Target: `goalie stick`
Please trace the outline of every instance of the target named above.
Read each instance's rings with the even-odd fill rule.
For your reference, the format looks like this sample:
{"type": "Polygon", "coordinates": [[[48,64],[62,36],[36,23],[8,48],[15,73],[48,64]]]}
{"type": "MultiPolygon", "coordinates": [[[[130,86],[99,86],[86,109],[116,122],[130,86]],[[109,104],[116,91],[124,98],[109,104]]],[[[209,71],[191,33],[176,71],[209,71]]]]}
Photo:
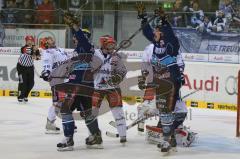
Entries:
{"type": "MultiPolygon", "coordinates": [[[[143,118],[139,118],[137,119],[125,128],[127,129],[127,130],[133,127],[139,123],[149,118],[149,117],[153,117],[151,116],[147,116],[143,118]]],[[[115,137],[115,138],[119,137],[119,134],[107,131],[106,130],[106,135],[110,137],[115,137]]],[[[196,89],[198,90],[195,90],[186,95],[181,98],[182,99],[184,99],[193,94],[199,91],[201,89],[196,89]]],[[[109,124],[110,125],[116,128],[117,126],[116,127],[116,122],[112,121],[110,121],[109,124]]]]}

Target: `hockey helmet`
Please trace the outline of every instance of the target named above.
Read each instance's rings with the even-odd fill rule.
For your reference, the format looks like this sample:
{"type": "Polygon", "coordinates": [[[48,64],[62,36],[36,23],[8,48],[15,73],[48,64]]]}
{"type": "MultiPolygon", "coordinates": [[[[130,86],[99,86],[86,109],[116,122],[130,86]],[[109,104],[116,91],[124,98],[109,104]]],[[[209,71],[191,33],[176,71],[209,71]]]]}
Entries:
{"type": "Polygon", "coordinates": [[[105,36],[101,36],[99,40],[101,48],[107,49],[111,50],[109,49],[114,49],[116,46],[116,42],[114,38],[112,36],[108,35],[103,35],[105,36]]]}
{"type": "Polygon", "coordinates": [[[33,36],[31,35],[27,35],[25,38],[26,43],[28,41],[36,42],[35,41],[35,40],[33,36]]]}
{"type": "Polygon", "coordinates": [[[43,38],[41,38],[39,43],[41,44],[39,46],[41,47],[39,48],[46,49],[48,48],[47,37],[43,38]]]}
{"type": "Polygon", "coordinates": [[[82,29],[83,34],[84,32],[85,38],[86,36],[89,40],[91,37],[91,32],[87,29],[82,29]]]}

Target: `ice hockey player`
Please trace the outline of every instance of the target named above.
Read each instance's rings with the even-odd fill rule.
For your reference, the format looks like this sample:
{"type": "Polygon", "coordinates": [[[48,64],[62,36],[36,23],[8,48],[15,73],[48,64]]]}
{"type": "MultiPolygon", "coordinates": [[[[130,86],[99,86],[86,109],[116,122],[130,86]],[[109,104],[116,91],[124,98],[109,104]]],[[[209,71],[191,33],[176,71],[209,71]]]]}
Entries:
{"type": "MultiPolygon", "coordinates": [[[[48,83],[51,79],[51,72],[57,68],[60,65],[68,60],[71,56],[67,55],[67,53],[63,49],[56,47],[55,40],[54,41],[53,37],[47,37],[43,39],[42,39],[41,43],[43,48],[42,55],[43,66],[43,70],[41,74],[41,76],[45,82],[46,80],[48,83]]],[[[56,117],[56,116],[60,111],[60,105],[58,105],[59,103],[60,93],[55,91],[54,86],[51,86],[52,96],[52,106],[49,107],[48,112],[46,127],[46,134],[59,134],[60,132],[60,128],[56,127],[55,123],[56,117]]]]}
{"type": "Polygon", "coordinates": [[[100,37],[100,49],[95,50],[95,51],[92,63],[92,70],[94,73],[94,88],[95,88],[93,96],[93,109],[99,109],[104,98],[106,97],[111,111],[115,120],[118,133],[120,137],[120,143],[124,143],[127,141],[126,136],[126,123],[122,106],[123,105],[122,101],[121,90],[119,86],[125,76],[127,72],[126,68],[121,58],[121,55],[113,52],[116,47],[116,42],[113,37],[109,35],[105,35],[100,37]]]}
{"type": "Polygon", "coordinates": [[[144,97],[144,104],[149,105],[153,105],[154,95],[155,93],[157,107],[159,110],[160,117],[163,133],[163,142],[158,144],[158,148],[163,152],[169,152],[172,146],[176,146],[171,144],[173,139],[171,137],[174,131],[173,127],[172,127],[174,119],[173,112],[174,111],[176,102],[178,98],[179,91],[181,84],[181,74],[177,62],[177,57],[179,50],[179,43],[177,38],[174,34],[170,24],[168,23],[167,18],[164,12],[160,8],[157,13],[159,20],[154,29],[148,24],[146,24],[147,20],[146,14],[142,11],[138,11],[138,17],[142,19],[143,31],[144,35],[149,41],[153,43],[145,48],[145,53],[143,57],[142,70],[142,79],[147,78],[147,84],[144,97]]]}
{"type": "MultiPolygon", "coordinates": [[[[62,122],[64,134],[64,138],[61,142],[57,144],[58,151],[68,151],[73,150],[74,143],[73,139],[74,131],[74,127],[75,123],[73,117],[72,112],[77,106],[80,111],[84,112],[84,116],[85,122],[91,135],[86,140],[86,145],[101,145],[102,143],[101,133],[98,127],[97,119],[95,117],[92,113],[92,95],[94,90],[93,75],[91,72],[90,63],[94,50],[93,46],[90,42],[90,32],[85,30],[85,31],[80,28],[77,21],[72,14],[67,13],[64,15],[64,19],[71,29],[74,37],[74,42],[76,46],[75,52],[79,55],[70,59],[74,62],[70,68],[66,69],[67,73],[64,74],[69,74],[68,82],[63,84],[59,84],[54,87],[58,91],[62,91],[66,93],[65,99],[62,103],[61,110],[62,122]],[[90,140],[92,142],[89,144],[90,140]]],[[[61,72],[64,70],[58,70],[56,72],[61,72]]]]}

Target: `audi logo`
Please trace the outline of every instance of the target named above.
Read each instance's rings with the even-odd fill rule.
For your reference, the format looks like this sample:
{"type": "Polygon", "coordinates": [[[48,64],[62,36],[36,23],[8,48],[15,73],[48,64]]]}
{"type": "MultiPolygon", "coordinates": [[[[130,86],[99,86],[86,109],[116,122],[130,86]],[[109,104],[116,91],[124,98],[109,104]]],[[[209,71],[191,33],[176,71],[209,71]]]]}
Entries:
{"type": "Polygon", "coordinates": [[[225,81],[225,89],[227,94],[230,95],[237,95],[238,91],[238,84],[237,80],[238,81],[237,77],[231,76],[229,76],[225,81]]]}

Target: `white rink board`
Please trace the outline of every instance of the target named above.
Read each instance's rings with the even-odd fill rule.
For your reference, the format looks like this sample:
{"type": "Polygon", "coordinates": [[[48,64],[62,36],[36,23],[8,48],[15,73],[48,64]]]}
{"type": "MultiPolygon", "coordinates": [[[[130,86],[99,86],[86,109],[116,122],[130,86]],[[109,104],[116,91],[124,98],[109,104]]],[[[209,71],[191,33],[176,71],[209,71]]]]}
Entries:
{"type": "MultiPolygon", "coordinates": [[[[236,87],[237,81],[236,79],[238,71],[240,68],[240,64],[228,64],[216,63],[194,62],[186,62],[186,66],[185,70],[186,80],[187,83],[183,86],[182,91],[182,96],[191,92],[195,89],[201,88],[201,90],[194,94],[188,97],[187,99],[198,100],[210,102],[220,102],[225,103],[236,104],[237,102],[236,87]]],[[[18,81],[15,67],[18,59],[19,55],[0,55],[0,90],[6,89],[17,90],[18,81]]],[[[42,70],[41,65],[41,61],[35,61],[35,68],[36,72],[35,77],[35,85],[33,90],[45,90],[49,91],[50,89],[48,83],[39,78],[37,74],[40,74],[42,70]]]]}

